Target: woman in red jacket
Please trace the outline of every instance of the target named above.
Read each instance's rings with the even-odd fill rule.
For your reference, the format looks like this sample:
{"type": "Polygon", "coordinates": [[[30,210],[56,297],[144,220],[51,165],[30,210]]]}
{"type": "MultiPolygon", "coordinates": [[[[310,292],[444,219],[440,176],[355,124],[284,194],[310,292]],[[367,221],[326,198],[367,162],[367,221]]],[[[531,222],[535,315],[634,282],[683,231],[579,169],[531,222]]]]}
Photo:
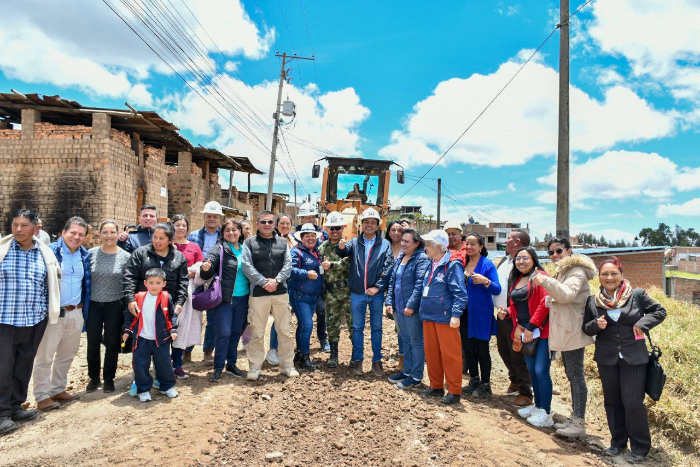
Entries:
{"type": "Polygon", "coordinates": [[[540,264],[535,250],[528,246],[517,251],[514,257],[514,267],[509,277],[510,304],[507,312],[499,310],[499,320],[509,317],[513,320],[514,328],[512,336],[514,351],[521,351],[524,345],[536,341],[536,349],[534,355],[524,355],[529,372],[531,376],[535,400],[533,405],[519,409],[517,414],[527,419],[528,423],[538,427],[549,427],[553,425],[553,420],[551,415],[552,381],[549,373],[551,361],[548,343],[549,331],[548,317],[549,313],[549,297],[546,290],[531,280],[532,276],[545,273],[540,264]]]}

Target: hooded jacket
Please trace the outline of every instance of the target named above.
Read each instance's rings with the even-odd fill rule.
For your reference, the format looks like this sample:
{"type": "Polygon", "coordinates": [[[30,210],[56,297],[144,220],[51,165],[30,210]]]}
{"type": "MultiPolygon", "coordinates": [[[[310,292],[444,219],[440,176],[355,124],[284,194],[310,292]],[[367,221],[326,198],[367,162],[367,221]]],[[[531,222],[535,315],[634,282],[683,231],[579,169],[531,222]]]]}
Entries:
{"type": "Polygon", "coordinates": [[[419,311],[420,321],[429,321],[449,325],[451,318],[460,318],[467,305],[467,296],[463,278],[464,270],[460,261],[450,261],[450,254],[446,253],[432,270],[432,261],[428,266],[423,281],[423,291],[419,311]]]}
{"type": "Polygon", "coordinates": [[[375,242],[371,248],[366,261],[364,235],[360,233],[360,236],[347,242],[343,250],[336,246],[336,251],[341,258],[350,257],[349,277],[348,279],[350,292],[365,295],[367,289],[374,287],[378,288],[380,292],[384,292],[387,288],[392,267],[394,263],[394,258],[391,249],[391,243],[377,234],[375,242]]]}
{"type": "MultiPolygon", "coordinates": [[[[84,322],[87,322],[91,296],[91,272],[90,255],[88,250],[82,246],[79,246],[78,249],[80,253],[84,272],[81,289],[81,302],[83,306],[82,311],[84,322]]],[[[52,243],[48,246],[53,252],[58,262],[60,269],[62,262],[62,247],[65,244],[63,238],[59,238],[57,242],[52,243]]]]}
{"type": "Polygon", "coordinates": [[[549,349],[553,351],[569,351],[582,348],[593,343],[593,339],[582,331],[586,302],[591,293],[588,281],[596,275],[596,268],[594,263],[588,256],[576,254],[563,258],[556,265],[556,271],[553,277],[545,277],[543,284],[551,298],[550,312],[549,316],[550,322],[549,349]]]}
{"type": "MultiPolygon", "coordinates": [[[[49,324],[57,324],[60,313],[60,294],[61,272],[60,266],[52,250],[41,241],[35,241],[44,260],[47,271],[48,299],[48,312],[49,324]]],[[[14,239],[13,235],[9,235],[0,239],[0,263],[4,260],[14,239]]]]}
{"type": "Polygon", "coordinates": [[[174,305],[184,305],[187,298],[189,281],[187,264],[185,256],[172,245],[169,245],[169,251],[162,266],[151,243],[137,249],[133,252],[124,273],[123,282],[126,304],[135,301],[136,292],[146,291],[144,280],[146,271],[152,268],[162,268],[166,274],[166,284],[164,288],[170,295],[174,305]]]}
{"type": "Polygon", "coordinates": [[[153,233],[153,229],[149,228],[144,228],[140,226],[134,231],[129,233],[127,240],[123,241],[118,241],[117,244],[119,247],[125,250],[130,253],[134,252],[138,248],[146,245],[151,243],[153,233]]]}
{"type": "MultiPolygon", "coordinates": [[[[427,256],[422,248],[417,248],[409,259],[404,268],[401,281],[401,289],[404,303],[406,307],[415,311],[419,309],[422,295],[424,278],[431,264],[431,260],[427,256]]],[[[387,291],[386,306],[395,306],[394,296],[394,292],[397,270],[406,254],[401,252],[394,264],[392,269],[387,291]]],[[[402,313],[404,310],[397,310],[402,313]]]]}

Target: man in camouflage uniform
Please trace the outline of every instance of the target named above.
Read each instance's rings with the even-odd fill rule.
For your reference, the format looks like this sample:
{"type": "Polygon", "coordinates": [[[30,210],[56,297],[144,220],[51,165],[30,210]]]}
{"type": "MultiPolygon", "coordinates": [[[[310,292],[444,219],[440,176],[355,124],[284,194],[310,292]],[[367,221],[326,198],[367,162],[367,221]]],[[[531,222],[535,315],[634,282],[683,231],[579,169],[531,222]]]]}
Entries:
{"type": "Polygon", "coordinates": [[[326,320],[330,349],[330,357],[327,363],[328,368],[335,368],[338,364],[338,345],[340,337],[340,329],[342,318],[345,317],[349,333],[352,328],[352,317],[350,305],[350,293],[348,285],[349,258],[341,258],[336,251],[336,246],[342,237],[345,224],[343,216],[335,211],[328,214],[324,226],[329,233],[329,239],[322,243],[319,249],[323,262],[326,297],[326,320]]]}

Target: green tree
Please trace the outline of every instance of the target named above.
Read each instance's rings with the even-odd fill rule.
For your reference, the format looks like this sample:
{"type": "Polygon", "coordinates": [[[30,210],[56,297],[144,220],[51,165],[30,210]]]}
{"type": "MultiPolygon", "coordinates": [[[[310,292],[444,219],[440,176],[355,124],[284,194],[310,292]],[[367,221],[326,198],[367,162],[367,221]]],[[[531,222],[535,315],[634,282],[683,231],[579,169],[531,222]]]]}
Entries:
{"type": "Polygon", "coordinates": [[[657,229],[645,228],[640,231],[638,236],[641,241],[642,246],[662,246],[675,245],[675,241],[674,236],[669,226],[664,223],[660,223],[657,229]]]}

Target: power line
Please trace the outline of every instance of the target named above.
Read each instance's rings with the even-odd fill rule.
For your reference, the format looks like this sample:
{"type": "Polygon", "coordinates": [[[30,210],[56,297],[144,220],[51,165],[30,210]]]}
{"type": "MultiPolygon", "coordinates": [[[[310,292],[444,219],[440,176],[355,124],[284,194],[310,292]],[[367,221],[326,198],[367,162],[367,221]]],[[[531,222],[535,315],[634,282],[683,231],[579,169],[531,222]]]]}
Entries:
{"type": "MultiPolygon", "coordinates": [[[[475,212],[474,208],[471,208],[467,205],[456,199],[450,195],[446,195],[445,197],[453,202],[453,206],[460,208],[466,212],[469,216],[478,217],[486,222],[490,223],[492,221],[490,219],[476,212],[475,212]],[[462,205],[457,207],[454,203],[462,205]]],[[[416,177],[411,176],[407,176],[407,178],[416,180],[417,185],[419,183],[425,186],[437,194],[437,189],[426,183],[416,177]]]]}
{"type": "Polygon", "coordinates": [[[301,180],[301,178],[295,166],[294,161],[290,152],[285,138],[284,131],[280,127],[280,132],[285,149],[285,152],[289,158],[295,175],[296,173],[296,178],[299,182],[302,189],[305,193],[309,194],[308,190],[304,186],[301,180]]]}
{"type": "MultiPolygon", "coordinates": [[[[447,154],[464,136],[483,115],[505,90],[513,81],[518,76],[522,70],[535,56],[545,44],[554,34],[561,25],[557,24],[553,30],[549,34],[529,57],[518,69],[480,113],[476,117],[461,134],[443,153],[419,179],[413,185],[394,201],[394,204],[415,188],[422,179],[434,169],[437,165],[447,154]]],[[[587,0],[584,4],[579,7],[573,14],[569,15],[567,22],[584,7],[594,0],[587,0]]]]}
{"type": "MultiPolygon", "coordinates": [[[[312,52],[312,56],[315,57],[315,52],[313,44],[311,37],[310,31],[303,3],[303,0],[299,0],[299,1],[303,15],[304,20],[306,27],[308,37],[312,52]]],[[[318,85],[318,77],[317,72],[316,61],[314,61],[314,69],[316,81],[317,87],[318,85]]]]}

